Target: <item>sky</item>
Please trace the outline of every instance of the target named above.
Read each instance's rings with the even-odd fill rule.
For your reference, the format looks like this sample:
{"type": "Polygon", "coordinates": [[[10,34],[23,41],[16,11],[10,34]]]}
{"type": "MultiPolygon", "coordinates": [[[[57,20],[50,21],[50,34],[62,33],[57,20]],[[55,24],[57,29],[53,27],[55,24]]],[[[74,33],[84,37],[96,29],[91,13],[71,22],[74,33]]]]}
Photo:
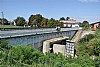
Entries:
{"type": "MultiPolygon", "coordinates": [[[[9,21],[13,21],[15,19],[20,16],[20,17],[24,17],[28,22],[28,17],[29,19],[30,15],[35,14],[41,14],[42,16],[50,19],[51,18],[58,19],[62,17],[70,17],[80,22],[85,21],[85,20],[90,22],[91,23],[95,22],[100,21],[100,0],[0,0],[0,11],[1,13],[3,10],[4,16],[4,17],[8,19],[9,21]]],[[[0,17],[2,17],[2,14],[0,13],[0,17]]]]}

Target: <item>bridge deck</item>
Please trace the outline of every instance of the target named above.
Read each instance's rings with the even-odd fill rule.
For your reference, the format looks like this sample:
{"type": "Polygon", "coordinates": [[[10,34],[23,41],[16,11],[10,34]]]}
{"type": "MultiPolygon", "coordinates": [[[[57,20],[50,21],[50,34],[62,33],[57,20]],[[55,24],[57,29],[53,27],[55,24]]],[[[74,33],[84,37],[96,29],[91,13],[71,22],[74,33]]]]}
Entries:
{"type": "MultiPolygon", "coordinates": [[[[21,36],[32,35],[39,34],[48,33],[57,32],[56,29],[57,28],[49,28],[45,29],[40,29],[26,30],[19,30],[5,31],[0,31],[0,38],[4,38],[13,37],[21,36]]],[[[74,30],[78,30],[80,28],[61,28],[61,31],[67,31],[74,30]]]]}

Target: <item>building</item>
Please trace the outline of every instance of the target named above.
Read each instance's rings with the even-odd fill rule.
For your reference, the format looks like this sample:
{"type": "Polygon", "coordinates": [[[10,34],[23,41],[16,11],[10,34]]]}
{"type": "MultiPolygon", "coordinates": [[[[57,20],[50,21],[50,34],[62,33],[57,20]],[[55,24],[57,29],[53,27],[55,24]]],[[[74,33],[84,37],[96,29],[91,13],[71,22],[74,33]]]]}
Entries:
{"type": "Polygon", "coordinates": [[[100,22],[96,22],[91,24],[90,23],[91,28],[98,29],[96,28],[100,28],[100,22]]]}
{"type": "Polygon", "coordinates": [[[60,20],[60,22],[62,22],[64,27],[79,27],[79,23],[77,22],[75,21],[77,20],[60,20]]]}
{"type": "Polygon", "coordinates": [[[13,23],[14,26],[16,26],[15,20],[13,23]]]}

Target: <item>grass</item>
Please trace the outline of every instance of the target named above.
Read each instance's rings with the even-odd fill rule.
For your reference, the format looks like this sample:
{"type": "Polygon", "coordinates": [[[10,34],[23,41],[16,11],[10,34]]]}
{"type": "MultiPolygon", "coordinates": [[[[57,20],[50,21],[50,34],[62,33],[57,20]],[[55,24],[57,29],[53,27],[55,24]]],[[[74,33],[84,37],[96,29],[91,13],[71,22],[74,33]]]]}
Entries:
{"type": "Polygon", "coordinates": [[[0,25],[0,28],[23,28],[23,26],[19,26],[7,25],[0,25]]]}

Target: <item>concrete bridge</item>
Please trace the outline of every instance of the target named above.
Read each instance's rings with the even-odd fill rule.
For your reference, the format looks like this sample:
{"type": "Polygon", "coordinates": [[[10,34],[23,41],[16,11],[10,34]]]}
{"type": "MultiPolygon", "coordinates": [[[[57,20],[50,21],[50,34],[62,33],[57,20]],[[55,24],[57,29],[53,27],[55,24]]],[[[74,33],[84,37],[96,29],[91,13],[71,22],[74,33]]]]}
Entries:
{"type": "Polygon", "coordinates": [[[26,45],[30,45],[31,44],[33,48],[35,48],[41,51],[43,51],[43,53],[47,52],[51,50],[51,53],[53,51],[54,53],[53,48],[53,44],[57,44],[66,45],[66,40],[70,40],[75,34],[79,29],[82,29],[80,28],[61,28],[61,31],[58,31],[54,28],[46,28],[44,29],[40,29],[26,30],[19,30],[5,31],[0,31],[0,39],[4,39],[8,40],[8,45],[20,45],[21,44],[26,45]],[[47,42],[47,39],[49,41],[47,42]],[[50,44],[46,44],[48,43],[49,43],[50,44]]]}

